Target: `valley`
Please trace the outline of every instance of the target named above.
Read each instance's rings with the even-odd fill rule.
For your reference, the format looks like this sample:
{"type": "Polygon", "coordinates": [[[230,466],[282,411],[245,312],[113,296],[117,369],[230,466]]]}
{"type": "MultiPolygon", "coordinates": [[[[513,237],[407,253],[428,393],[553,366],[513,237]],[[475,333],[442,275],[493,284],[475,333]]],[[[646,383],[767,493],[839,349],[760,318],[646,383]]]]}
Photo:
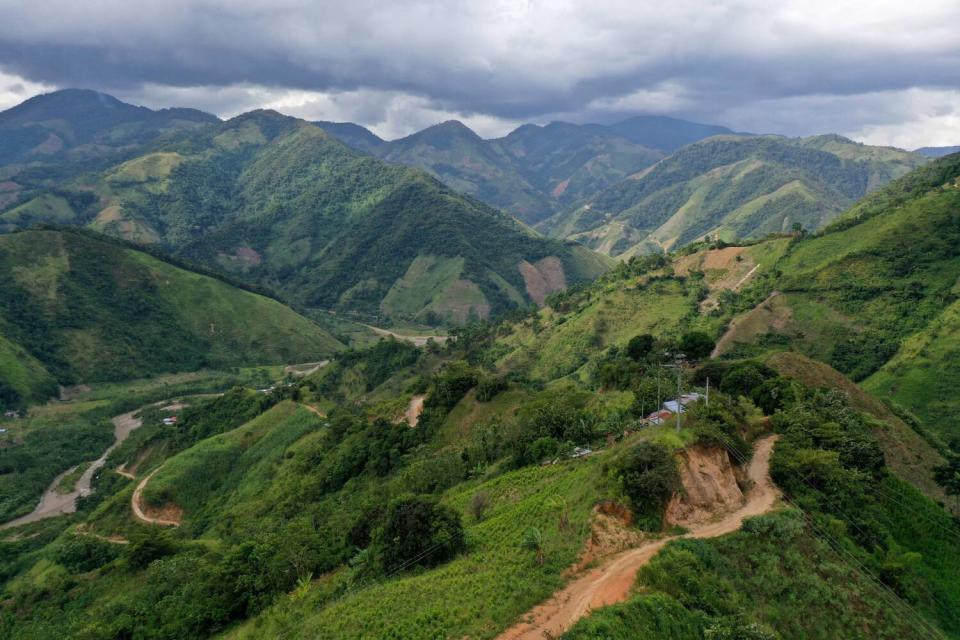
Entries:
{"type": "Polygon", "coordinates": [[[389,142],[352,123],[314,122],[259,109],[224,120],[192,110],[150,110],[86,92],[53,92],[0,114],[0,130],[17,132],[0,145],[0,282],[0,640],[206,640],[418,638],[531,639],[739,638],[755,640],[960,638],[960,455],[955,371],[960,273],[960,154],[933,157],[828,135],[799,138],[749,134],[683,120],[641,115],[611,124],[526,124],[499,138],[483,139],[460,122],[446,122],[389,142]]]}

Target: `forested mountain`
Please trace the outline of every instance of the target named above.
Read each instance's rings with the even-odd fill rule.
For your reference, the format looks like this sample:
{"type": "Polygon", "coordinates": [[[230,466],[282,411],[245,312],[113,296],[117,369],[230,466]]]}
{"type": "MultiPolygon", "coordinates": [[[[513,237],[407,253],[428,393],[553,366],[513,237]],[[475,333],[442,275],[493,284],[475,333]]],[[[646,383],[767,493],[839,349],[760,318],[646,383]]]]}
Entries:
{"type": "Polygon", "coordinates": [[[423,168],[451,187],[501,209],[529,224],[536,224],[550,216],[651,165],[679,147],[713,135],[733,133],[727,128],[662,117],[640,116],[612,125],[553,122],[545,126],[525,124],[501,139],[484,140],[460,122],[451,121],[436,125],[398,140],[384,142],[362,127],[348,123],[316,123],[347,145],[390,161],[423,168]]]}
{"type": "Polygon", "coordinates": [[[586,202],[539,225],[553,236],[575,239],[609,255],[628,255],[673,249],[711,234],[728,240],[760,237],[775,232],[786,232],[798,227],[809,230],[820,229],[860,197],[925,162],[922,156],[891,148],[865,146],[835,135],[796,139],[773,136],[718,136],[684,147],[649,169],[611,187],[586,202]]]}
{"type": "Polygon", "coordinates": [[[14,107],[0,113],[0,164],[27,164],[87,160],[122,151],[144,144],[164,132],[195,128],[220,121],[214,116],[194,109],[174,108],[156,111],[122,102],[111,96],[90,90],[67,89],[33,97],[14,107]]]}
{"type": "Polygon", "coordinates": [[[102,171],[74,175],[67,180],[39,182],[36,197],[0,212],[0,222],[9,230],[41,222],[84,224],[134,242],[148,243],[249,282],[272,288],[298,305],[422,322],[461,322],[541,301],[551,292],[595,276],[607,269],[606,260],[579,246],[543,239],[493,208],[453,191],[422,172],[355,152],[311,124],[272,112],[258,111],[219,124],[158,140],[148,149],[102,171]]]}
{"type": "Polygon", "coordinates": [[[455,121],[447,121],[406,137],[388,143],[377,151],[378,155],[387,161],[417,167],[428,171],[452,188],[503,210],[525,222],[532,223],[550,215],[553,210],[549,198],[539,189],[530,183],[514,164],[511,156],[498,145],[482,139],[462,123],[455,121]]]}
{"type": "Polygon", "coordinates": [[[317,325],[274,300],[188,270],[89,232],[39,230],[0,235],[0,386],[0,404],[15,408],[55,393],[57,383],[65,385],[141,377],[166,372],[305,361],[332,355],[344,346],[317,325]]]}
{"type": "MultiPolygon", "coordinates": [[[[331,363],[264,393],[238,388],[216,398],[178,395],[187,406],[146,405],[139,415],[144,424],[110,456],[77,514],[23,524],[0,535],[0,637],[17,640],[39,637],[258,640],[262,638],[519,638],[699,640],[703,638],[892,640],[960,637],[959,536],[954,453],[943,441],[953,427],[941,412],[922,416],[873,396],[850,379],[874,375],[887,340],[901,344],[893,373],[949,376],[949,310],[957,298],[960,156],[935,161],[873,193],[821,234],[773,238],[750,244],[701,243],[675,255],[634,256],[593,283],[550,296],[547,306],[461,328],[449,342],[421,349],[393,340],[337,354],[331,363]],[[645,419],[677,391],[690,394],[684,414],[645,419]],[[917,332],[929,334],[930,345],[910,345],[917,332]],[[782,299],[791,311],[776,316],[782,299]],[[921,238],[906,249],[903,237],[921,238]]],[[[11,493],[27,453],[19,446],[0,448],[0,498],[11,493]]],[[[84,402],[54,406],[79,424],[92,411],[84,402]]],[[[130,408],[109,399],[94,415],[130,408]]]]}

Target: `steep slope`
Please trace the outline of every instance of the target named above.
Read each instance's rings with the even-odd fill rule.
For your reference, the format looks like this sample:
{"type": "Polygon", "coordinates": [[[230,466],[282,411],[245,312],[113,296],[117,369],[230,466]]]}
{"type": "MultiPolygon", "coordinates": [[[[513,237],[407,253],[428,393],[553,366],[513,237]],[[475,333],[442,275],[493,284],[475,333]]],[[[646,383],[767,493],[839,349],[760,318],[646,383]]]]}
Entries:
{"type": "Polygon", "coordinates": [[[600,125],[577,125],[561,122],[554,122],[544,126],[525,125],[515,130],[505,137],[491,142],[509,153],[518,171],[550,201],[553,209],[562,209],[580,201],[632,174],[651,165],[664,156],[661,151],[643,146],[623,137],[600,125]]]}
{"type": "Polygon", "coordinates": [[[496,145],[484,140],[460,122],[448,121],[392,142],[380,150],[380,157],[388,161],[424,169],[455,190],[472,196],[484,202],[504,210],[523,221],[534,222],[550,215],[552,210],[547,198],[521,175],[513,165],[511,157],[496,145]]]}
{"type": "Polygon", "coordinates": [[[27,231],[0,237],[0,314],[0,353],[12,353],[19,366],[0,370],[0,381],[18,391],[19,402],[49,393],[51,376],[63,384],[142,377],[154,373],[309,360],[329,356],[343,346],[318,326],[275,301],[176,266],[102,238],[72,231],[27,231]]]}
{"type": "Polygon", "coordinates": [[[960,276],[960,155],[954,154],[925,165],[864,199],[819,235],[795,244],[775,268],[781,274],[763,285],[776,294],[732,323],[721,351],[733,354],[790,346],[829,363],[881,395],[891,398],[920,416],[928,427],[950,437],[956,433],[952,423],[960,413],[954,400],[953,369],[949,364],[956,358],[958,322],[956,305],[960,276]]]}
{"type": "Polygon", "coordinates": [[[729,239],[759,237],[773,232],[790,231],[796,224],[806,229],[820,229],[860,197],[923,163],[923,157],[895,149],[864,146],[833,135],[794,139],[771,136],[719,136],[685,147],[654,166],[600,193],[583,206],[560,214],[542,225],[554,236],[575,239],[610,255],[631,255],[644,252],[669,250],[710,234],[729,239]]]}
{"type": "Polygon", "coordinates": [[[522,126],[500,139],[484,140],[459,121],[447,121],[398,140],[384,142],[362,127],[349,123],[315,123],[348,146],[393,162],[424,169],[452,188],[506,211],[528,224],[536,224],[557,212],[654,163],[665,155],[662,151],[638,144],[602,125],[577,125],[558,121],[542,126],[530,124],[522,126]]]}
{"type": "Polygon", "coordinates": [[[234,275],[241,280],[268,286],[300,305],[395,319],[463,322],[534,302],[541,302],[545,294],[596,276],[608,267],[603,259],[580,247],[543,239],[501,213],[453,191],[422,172],[354,152],[313,125],[272,112],[252,112],[216,127],[179,137],[94,176],[87,176],[73,183],[76,190],[95,180],[96,201],[75,217],[102,231],[139,242],[154,242],[169,251],[234,275]]]}

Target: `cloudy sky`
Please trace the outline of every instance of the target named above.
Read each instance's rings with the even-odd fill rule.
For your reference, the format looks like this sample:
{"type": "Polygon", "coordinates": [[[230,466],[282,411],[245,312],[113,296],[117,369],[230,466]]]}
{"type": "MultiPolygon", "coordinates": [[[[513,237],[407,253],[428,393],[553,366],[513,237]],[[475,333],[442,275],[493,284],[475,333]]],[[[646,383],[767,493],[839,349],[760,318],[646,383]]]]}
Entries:
{"type": "Polygon", "coordinates": [[[337,0],[0,0],[0,109],[39,92],[62,87],[91,87],[146,106],[195,106],[227,117],[260,106],[307,118],[356,121],[391,139],[446,119],[458,118],[485,136],[502,135],[520,123],[556,120],[611,122],[633,114],[663,114],[728,125],[738,130],[799,135],[835,131],[869,143],[908,147],[960,144],[960,1],[956,0],[581,0],[337,0]]]}

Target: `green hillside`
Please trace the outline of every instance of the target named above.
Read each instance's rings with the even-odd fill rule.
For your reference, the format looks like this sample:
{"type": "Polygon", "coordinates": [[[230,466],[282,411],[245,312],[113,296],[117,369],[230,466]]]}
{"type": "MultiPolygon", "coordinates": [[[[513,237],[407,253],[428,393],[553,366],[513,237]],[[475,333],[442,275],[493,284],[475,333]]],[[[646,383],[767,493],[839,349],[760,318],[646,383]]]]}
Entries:
{"type": "Polygon", "coordinates": [[[450,120],[389,143],[380,140],[361,127],[347,123],[317,123],[347,145],[390,161],[423,169],[457,191],[468,194],[529,224],[533,225],[636,172],[649,166],[664,156],[662,151],[642,145],[601,125],[577,125],[558,121],[542,126],[530,124],[521,126],[503,138],[484,140],[460,122],[450,120]]]}
{"type": "Polygon", "coordinates": [[[729,240],[754,238],[798,228],[817,230],[829,223],[860,197],[925,162],[924,157],[895,149],[865,146],[834,135],[795,139],[772,136],[718,136],[685,147],[651,168],[592,197],[587,203],[560,214],[540,225],[554,236],[575,239],[606,254],[623,256],[677,248],[708,235],[729,240]]]}
{"type": "Polygon", "coordinates": [[[74,185],[96,178],[98,199],[77,217],[97,229],[132,241],[147,242],[250,283],[269,287],[300,306],[360,314],[363,318],[425,323],[462,322],[541,301],[547,293],[596,276],[608,268],[605,260],[578,247],[544,239],[499,212],[447,188],[424,173],[354,152],[311,124],[271,112],[253,112],[216,127],[183,135],[95,176],[79,177],[74,185]]]}
{"type": "Polygon", "coordinates": [[[303,361],[329,356],[343,346],[318,326],[275,301],[183,269],[102,238],[70,231],[27,231],[0,237],[0,276],[6,284],[0,291],[0,329],[3,361],[14,360],[17,366],[2,368],[2,381],[25,400],[48,394],[51,378],[63,384],[134,378],[164,372],[303,361]]]}
{"type": "MultiPolygon", "coordinates": [[[[108,459],[108,469],[134,469],[134,480],[105,471],[76,516],[33,523],[0,538],[0,634],[13,640],[56,634],[67,638],[368,638],[496,637],[561,588],[628,549],[689,530],[668,521],[667,506],[680,486],[678,459],[701,455],[744,465],[756,439],[777,432],[770,473],[785,497],[729,535],[673,540],[636,574],[625,601],[576,620],[569,638],[698,638],[723,631],[767,637],[916,638],[957,635],[959,532],[952,516],[925,494],[943,496],[926,475],[944,459],[917,433],[838,372],[792,353],[755,361],[709,360],[710,343],[737,308],[745,308],[791,249],[788,239],[746,247],[709,248],[683,256],[634,258],[593,283],[550,296],[542,309],[462,328],[448,344],[420,350],[394,340],[337,356],[334,363],[264,394],[240,388],[217,398],[190,398],[185,409],[145,408],[144,425],[108,459]],[[672,392],[677,376],[662,352],[688,351],[692,364],[679,374],[685,390],[701,390],[711,377],[710,405],[693,404],[678,431],[672,418],[660,427],[641,422],[654,402],[672,392]],[[402,413],[419,397],[424,409],[412,428],[402,413]],[[179,526],[148,524],[132,514],[133,503],[149,518],[165,518],[179,526]],[[160,419],[175,409],[181,419],[168,426],[160,419]],[[575,458],[574,446],[590,447],[592,454],[575,458]],[[742,287],[742,268],[757,279],[742,287]]],[[[736,481],[732,468],[718,473],[710,463],[698,466],[707,486],[736,481]]]]}
{"type": "Polygon", "coordinates": [[[960,244],[960,155],[938,159],[879,190],[850,209],[820,235],[795,243],[775,268],[781,275],[763,284],[767,291],[777,291],[767,301],[735,320],[722,344],[730,354],[791,346],[827,362],[865,384],[867,388],[893,400],[921,417],[925,424],[947,437],[954,437],[957,408],[952,399],[952,367],[946,365],[955,357],[957,321],[956,299],[960,291],[960,244]]]}

